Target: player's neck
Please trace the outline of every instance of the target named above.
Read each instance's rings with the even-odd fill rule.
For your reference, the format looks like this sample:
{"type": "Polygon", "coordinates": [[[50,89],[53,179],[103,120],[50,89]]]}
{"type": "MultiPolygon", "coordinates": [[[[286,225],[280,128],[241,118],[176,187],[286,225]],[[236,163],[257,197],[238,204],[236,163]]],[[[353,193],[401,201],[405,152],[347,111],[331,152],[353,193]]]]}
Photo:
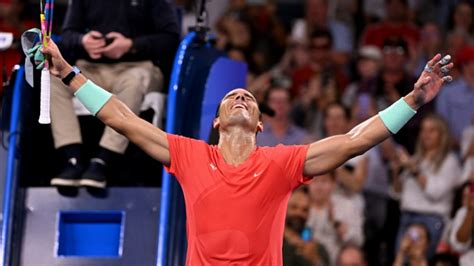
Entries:
{"type": "Polygon", "coordinates": [[[228,164],[236,166],[241,164],[246,161],[246,160],[254,149],[256,148],[256,139],[255,132],[251,132],[244,129],[236,127],[233,127],[220,132],[219,142],[218,146],[221,153],[224,159],[228,164]]]}

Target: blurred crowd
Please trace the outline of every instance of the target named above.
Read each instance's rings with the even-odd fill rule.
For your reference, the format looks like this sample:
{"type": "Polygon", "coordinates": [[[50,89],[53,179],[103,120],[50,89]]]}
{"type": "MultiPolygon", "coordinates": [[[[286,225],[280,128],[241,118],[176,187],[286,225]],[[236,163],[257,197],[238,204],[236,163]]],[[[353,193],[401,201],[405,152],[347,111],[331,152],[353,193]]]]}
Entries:
{"type": "MultiPolygon", "coordinates": [[[[285,231],[284,252],[284,265],[464,265],[474,265],[474,113],[474,1],[416,0],[301,0],[298,7],[303,16],[283,17],[285,5],[294,1],[260,0],[228,0],[226,5],[220,5],[221,15],[213,17],[211,25],[216,37],[215,45],[233,59],[243,61],[248,65],[248,89],[254,93],[260,104],[274,110],[272,115],[264,115],[264,131],[257,136],[257,144],[271,146],[281,144],[306,144],[331,136],[348,132],[353,126],[376,114],[409,92],[428,60],[438,53],[451,55],[455,64],[452,74],[454,81],[446,85],[435,101],[418,110],[418,114],[399,133],[365,153],[350,160],[331,173],[315,177],[310,184],[294,192],[290,200],[285,231]]],[[[8,31],[11,26],[17,32],[22,32],[29,24],[22,19],[20,24],[11,16],[20,17],[19,12],[2,8],[0,15],[0,31],[8,31]]],[[[195,7],[192,1],[180,1],[188,9],[195,7]]],[[[185,13],[183,23],[189,17],[185,13]]]]}
{"type": "Polygon", "coordinates": [[[374,115],[409,92],[428,60],[438,53],[451,55],[456,66],[453,72],[454,81],[446,85],[435,101],[419,110],[417,116],[396,135],[362,155],[352,159],[331,173],[315,177],[308,186],[295,192],[289,203],[284,248],[284,265],[474,265],[472,238],[474,233],[474,88],[473,3],[468,1],[381,0],[363,1],[334,0],[307,0],[300,3],[305,16],[288,21],[281,18],[280,1],[255,1],[231,0],[223,15],[215,20],[216,46],[227,53],[229,57],[246,62],[249,68],[248,87],[256,96],[259,102],[274,110],[273,116],[264,115],[264,131],[257,136],[257,144],[271,146],[280,144],[305,144],[338,134],[345,134],[355,125],[374,115]]]}

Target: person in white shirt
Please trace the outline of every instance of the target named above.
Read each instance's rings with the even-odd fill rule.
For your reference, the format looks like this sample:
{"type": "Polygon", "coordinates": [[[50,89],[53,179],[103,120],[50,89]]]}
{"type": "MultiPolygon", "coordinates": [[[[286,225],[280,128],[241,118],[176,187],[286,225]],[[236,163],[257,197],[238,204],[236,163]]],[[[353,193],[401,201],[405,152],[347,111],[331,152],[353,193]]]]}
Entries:
{"type": "Polygon", "coordinates": [[[463,181],[469,180],[474,181],[474,113],[473,116],[473,124],[472,124],[462,131],[462,136],[460,145],[461,147],[461,154],[463,161],[463,170],[462,177],[463,181]]]}
{"type": "Polygon", "coordinates": [[[447,124],[440,116],[432,114],[426,117],[422,120],[420,133],[419,133],[415,155],[410,158],[406,156],[400,156],[405,169],[398,178],[395,179],[393,184],[395,192],[400,193],[400,206],[402,214],[397,239],[397,247],[399,247],[402,235],[410,224],[416,223],[423,224],[428,228],[430,239],[430,243],[428,251],[429,257],[435,254],[436,247],[442,235],[445,223],[448,221],[455,190],[461,183],[461,169],[460,164],[455,154],[450,151],[451,145],[449,130],[447,124]]]}
{"type": "Polygon", "coordinates": [[[424,266],[428,265],[427,250],[429,246],[430,240],[430,236],[427,227],[423,224],[411,224],[404,233],[401,242],[400,247],[395,259],[393,266],[401,266],[405,265],[414,266],[424,266]]]}
{"type": "Polygon", "coordinates": [[[460,261],[460,266],[470,266],[474,260],[474,248],[473,244],[474,232],[474,182],[467,182],[463,187],[463,206],[457,211],[454,219],[452,225],[452,229],[450,233],[449,240],[452,247],[455,251],[461,254],[460,261]]]}
{"type": "Polygon", "coordinates": [[[314,239],[323,244],[326,248],[329,254],[333,266],[342,246],[348,243],[353,243],[360,246],[363,242],[363,204],[348,199],[334,192],[335,184],[335,180],[334,173],[329,173],[315,177],[310,185],[310,196],[312,201],[307,222],[307,226],[312,229],[314,239]]]}
{"type": "Polygon", "coordinates": [[[330,18],[328,12],[329,0],[305,0],[305,18],[296,20],[293,25],[291,35],[292,40],[303,43],[309,43],[309,37],[314,30],[324,28],[328,29],[333,37],[333,59],[337,65],[345,65],[348,61],[354,45],[353,37],[353,33],[347,25],[339,21],[330,18]]]}

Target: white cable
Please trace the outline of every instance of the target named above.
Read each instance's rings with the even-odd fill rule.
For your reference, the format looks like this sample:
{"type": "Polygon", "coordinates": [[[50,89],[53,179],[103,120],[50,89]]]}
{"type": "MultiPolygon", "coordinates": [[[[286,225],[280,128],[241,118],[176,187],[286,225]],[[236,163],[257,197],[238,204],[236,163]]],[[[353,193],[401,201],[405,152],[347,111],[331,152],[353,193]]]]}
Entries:
{"type": "Polygon", "coordinates": [[[50,116],[50,74],[49,70],[45,67],[41,72],[41,82],[40,103],[40,110],[39,123],[42,124],[50,124],[51,121],[50,116]]]}

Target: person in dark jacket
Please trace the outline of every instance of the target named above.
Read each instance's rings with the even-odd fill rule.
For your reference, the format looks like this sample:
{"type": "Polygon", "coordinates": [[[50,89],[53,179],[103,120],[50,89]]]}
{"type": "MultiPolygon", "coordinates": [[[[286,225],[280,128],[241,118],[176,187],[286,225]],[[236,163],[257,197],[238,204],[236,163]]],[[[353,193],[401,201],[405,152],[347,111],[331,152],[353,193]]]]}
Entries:
{"type": "MultiPolygon", "coordinates": [[[[76,62],[77,67],[95,82],[118,97],[134,112],[138,113],[144,97],[149,91],[163,91],[164,77],[168,77],[179,40],[179,30],[175,11],[167,0],[70,0],[62,31],[60,46],[63,52],[76,62]]],[[[82,136],[73,105],[73,94],[65,89],[70,81],[66,76],[64,79],[52,78],[51,85],[51,107],[52,129],[55,146],[67,163],[62,172],[51,180],[51,184],[57,186],[88,186],[102,188],[106,187],[106,174],[110,166],[125,150],[128,144],[128,140],[107,126],[99,143],[98,153],[89,162],[82,157],[81,150],[82,136]]]]}

